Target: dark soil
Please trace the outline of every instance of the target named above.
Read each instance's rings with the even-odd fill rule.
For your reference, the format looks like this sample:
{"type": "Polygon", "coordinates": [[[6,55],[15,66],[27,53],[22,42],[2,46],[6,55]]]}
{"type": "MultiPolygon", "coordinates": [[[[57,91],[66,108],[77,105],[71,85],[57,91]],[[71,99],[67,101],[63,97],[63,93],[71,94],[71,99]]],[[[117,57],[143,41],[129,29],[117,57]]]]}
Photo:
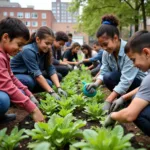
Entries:
{"type": "MultiPolygon", "coordinates": [[[[8,129],[7,133],[9,134],[13,127],[17,125],[19,128],[20,129],[24,128],[27,129],[33,129],[34,125],[34,123],[29,114],[23,110],[19,108],[12,106],[9,111],[8,113],[15,113],[17,116],[16,120],[11,122],[7,124],[0,124],[0,129],[7,127],[8,129]]],[[[128,123],[126,124],[122,124],[125,130],[125,133],[134,133],[135,135],[135,136],[131,141],[132,145],[136,148],[138,148],[142,147],[148,149],[146,150],[150,150],[150,139],[149,137],[144,135],[133,123],[128,123]]],[[[24,139],[20,144],[18,148],[14,150],[27,150],[27,144],[31,141],[30,137],[29,139],[24,139]]],[[[74,115],[77,119],[87,120],[87,115],[79,111],[76,111],[74,115]]],[[[88,121],[87,124],[83,129],[88,129],[93,126],[101,126],[99,122],[92,121],[88,121]]],[[[109,92],[105,87],[103,90],[106,95],[106,96],[110,94],[110,90],[109,92]]],[[[68,146],[67,146],[63,149],[66,150],[68,149],[68,146]]]]}

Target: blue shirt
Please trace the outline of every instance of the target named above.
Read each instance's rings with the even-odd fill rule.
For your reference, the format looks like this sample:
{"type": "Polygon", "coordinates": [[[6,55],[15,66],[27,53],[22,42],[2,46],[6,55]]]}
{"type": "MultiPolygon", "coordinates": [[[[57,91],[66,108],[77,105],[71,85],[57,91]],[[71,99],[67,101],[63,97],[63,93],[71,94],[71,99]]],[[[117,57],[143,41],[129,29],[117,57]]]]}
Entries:
{"type": "Polygon", "coordinates": [[[118,71],[121,72],[121,76],[120,81],[114,88],[113,90],[119,94],[121,95],[125,94],[133,82],[135,78],[142,79],[146,76],[145,75],[144,72],[140,71],[138,68],[134,67],[133,63],[125,53],[124,50],[125,44],[126,46],[126,41],[121,40],[121,43],[119,52],[117,62],[113,54],[109,54],[109,53],[105,51],[103,52],[102,63],[100,74],[97,78],[103,81],[103,77],[105,74],[106,73],[114,71],[118,71]]]}
{"type": "Polygon", "coordinates": [[[103,51],[105,50],[100,49],[95,57],[93,57],[89,59],[91,61],[89,62],[99,61],[101,65],[102,61],[103,51]]]}
{"type": "Polygon", "coordinates": [[[39,51],[36,43],[31,43],[33,44],[29,44],[23,47],[22,51],[17,54],[16,56],[11,59],[11,66],[13,73],[25,74],[29,74],[33,76],[34,77],[39,77],[37,76],[42,75],[42,71],[47,71],[48,76],[51,76],[56,73],[56,71],[53,65],[50,65],[48,69],[49,70],[47,70],[45,65],[46,55],[48,54],[43,53],[39,53],[39,51]]]}

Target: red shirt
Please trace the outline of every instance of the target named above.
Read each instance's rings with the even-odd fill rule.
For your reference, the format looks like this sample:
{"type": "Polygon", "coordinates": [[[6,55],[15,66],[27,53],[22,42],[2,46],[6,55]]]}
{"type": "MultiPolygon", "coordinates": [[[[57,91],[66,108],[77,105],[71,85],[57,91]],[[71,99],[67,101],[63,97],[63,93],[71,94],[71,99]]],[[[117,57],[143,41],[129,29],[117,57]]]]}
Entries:
{"type": "Polygon", "coordinates": [[[23,108],[28,112],[30,113],[35,109],[36,105],[31,101],[29,97],[32,93],[28,90],[28,88],[21,83],[14,75],[11,70],[10,65],[10,59],[8,55],[0,48],[0,91],[6,92],[9,96],[11,101],[12,102],[18,105],[23,108]],[[26,95],[23,94],[20,89],[22,89],[25,93],[26,95]]]}

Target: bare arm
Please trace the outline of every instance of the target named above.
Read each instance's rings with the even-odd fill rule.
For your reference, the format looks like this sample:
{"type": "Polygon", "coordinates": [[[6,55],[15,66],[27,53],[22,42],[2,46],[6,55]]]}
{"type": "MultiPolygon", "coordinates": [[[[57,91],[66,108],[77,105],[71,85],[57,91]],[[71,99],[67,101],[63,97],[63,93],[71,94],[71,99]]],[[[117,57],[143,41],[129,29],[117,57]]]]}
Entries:
{"type": "Polygon", "coordinates": [[[52,89],[47,82],[45,78],[41,75],[37,77],[36,76],[36,81],[39,83],[42,88],[48,92],[53,91],[52,89]]]}
{"type": "Polygon", "coordinates": [[[63,61],[71,65],[77,65],[79,63],[77,62],[73,62],[69,61],[65,58],[64,57],[63,61]]]}
{"type": "Polygon", "coordinates": [[[122,96],[125,101],[130,100],[138,91],[139,87],[135,89],[126,94],[122,96]]]}
{"type": "Polygon", "coordinates": [[[114,112],[111,114],[111,118],[114,120],[121,122],[133,122],[135,119],[136,121],[136,119],[141,111],[149,104],[148,101],[144,100],[140,98],[134,98],[130,105],[126,108],[118,112],[114,112]]]}
{"type": "Polygon", "coordinates": [[[57,74],[54,74],[50,77],[53,82],[57,88],[60,87],[60,84],[57,74]]]}

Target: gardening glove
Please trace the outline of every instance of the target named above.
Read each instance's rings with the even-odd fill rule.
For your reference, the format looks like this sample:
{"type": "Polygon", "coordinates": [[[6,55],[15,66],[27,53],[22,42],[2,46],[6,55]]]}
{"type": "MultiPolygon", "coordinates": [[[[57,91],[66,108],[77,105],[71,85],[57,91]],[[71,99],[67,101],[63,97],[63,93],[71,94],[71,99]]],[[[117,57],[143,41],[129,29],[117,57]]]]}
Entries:
{"type": "Polygon", "coordinates": [[[108,100],[105,100],[103,108],[104,111],[109,111],[110,108],[112,103],[107,101],[108,100]]]}
{"type": "Polygon", "coordinates": [[[73,66],[72,66],[69,64],[67,64],[67,66],[71,72],[73,70],[73,66]]]}
{"type": "Polygon", "coordinates": [[[56,93],[53,91],[48,93],[56,99],[56,100],[60,100],[60,96],[56,93]]]}
{"type": "Polygon", "coordinates": [[[90,93],[94,93],[93,92],[99,85],[96,81],[95,83],[91,83],[86,86],[86,90],[90,93]]]}
{"type": "Polygon", "coordinates": [[[79,67],[83,62],[84,61],[79,61],[77,65],[75,66],[79,67]]]}
{"type": "Polygon", "coordinates": [[[35,105],[36,103],[36,106],[39,106],[39,103],[37,99],[32,95],[31,94],[30,99],[35,105]]]}
{"type": "Polygon", "coordinates": [[[62,95],[66,97],[67,97],[67,93],[59,87],[58,88],[58,94],[62,96],[62,95]]]}
{"type": "Polygon", "coordinates": [[[111,113],[106,119],[104,123],[104,127],[106,128],[109,127],[114,126],[116,121],[111,118],[111,113]]]}
{"type": "Polygon", "coordinates": [[[116,111],[124,104],[124,100],[123,97],[120,97],[120,98],[114,101],[111,106],[109,111],[112,112],[116,111]]]}

